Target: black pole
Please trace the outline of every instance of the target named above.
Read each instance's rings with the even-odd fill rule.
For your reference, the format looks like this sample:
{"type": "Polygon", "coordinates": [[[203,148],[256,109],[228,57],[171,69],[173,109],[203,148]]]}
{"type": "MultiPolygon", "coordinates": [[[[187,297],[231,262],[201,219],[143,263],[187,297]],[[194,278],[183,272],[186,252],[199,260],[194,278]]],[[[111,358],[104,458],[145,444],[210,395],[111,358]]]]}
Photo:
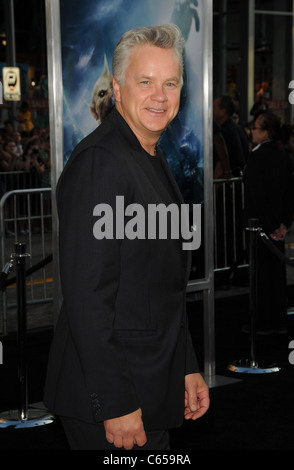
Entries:
{"type": "Polygon", "coordinates": [[[258,252],[257,247],[259,231],[260,231],[258,219],[250,219],[248,228],[249,234],[249,286],[250,290],[249,297],[250,328],[251,340],[251,367],[257,367],[256,352],[256,327],[257,305],[257,256],[258,252]]]}
{"type": "Polygon", "coordinates": [[[26,258],[28,255],[26,252],[26,245],[23,243],[15,243],[15,258],[17,274],[17,304],[18,326],[18,376],[20,393],[19,398],[20,399],[19,406],[19,420],[26,420],[28,416],[27,372],[27,324],[26,301],[26,285],[25,270],[26,258]]]}
{"type": "Polygon", "coordinates": [[[54,416],[49,413],[44,408],[28,407],[28,400],[27,364],[27,328],[26,295],[26,273],[25,266],[26,258],[30,256],[26,251],[26,244],[19,242],[14,243],[15,253],[11,255],[14,259],[17,272],[16,274],[17,286],[17,305],[18,327],[17,339],[18,355],[19,402],[18,409],[5,411],[0,414],[0,428],[13,428],[18,429],[27,428],[50,424],[55,420],[54,416]]]}
{"type": "Polygon", "coordinates": [[[244,359],[237,360],[227,366],[231,372],[253,374],[258,374],[278,372],[280,368],[274,364],[269,366],[262,366],[258,365],[256,357],[256,319],[258,314],[257,303],[257,296],[258,288],[257,279],[258,257],[258,238],[261,231],[258,219],[249,219],[247,228],[246,229],[249,233],[249,297],[250,330],[251,339],[250,344],[250,357],[244,360],[244,359]]]}

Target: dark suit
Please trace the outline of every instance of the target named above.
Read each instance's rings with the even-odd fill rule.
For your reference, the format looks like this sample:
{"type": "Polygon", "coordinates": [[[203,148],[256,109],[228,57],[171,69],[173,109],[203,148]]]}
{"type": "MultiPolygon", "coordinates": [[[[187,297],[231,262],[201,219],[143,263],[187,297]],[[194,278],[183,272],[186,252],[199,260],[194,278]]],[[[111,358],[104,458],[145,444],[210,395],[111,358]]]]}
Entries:
{"type": "Polygon", "coordinates": [[[247,223],[248,218],[258,218],[261,226],[268,236],[283,223],[287,228],[291,224],[293,212],[293,179],[290,159],[286,153],[273,142],[269,141],[264,143],[251,152],[248,162],[244,172],[245,196],[245,219],[247,223]]]}
{"type": "MultiPolygon", "coordinates": [[[[259,219],[259,225],[268,236],[283,224],[287,227],[291,225],[293,214],[293,178],[289,156],[273,142],[265,142],[254,150],[250,155],[244,174],[245,200],[245,225],[251,217],[259,219]]],[[[274,330],[284,326],[286,315],[286,280],[285,265],[258,239],[258,259],[257,268],[258,286],[257,290],[258,298],[258,312],[257,325],[258,329],[274,330]]],[[[276,247],[284,252],[284,242],[272,240],[276,247]]]]}
{"type": "Polygon", "coordinates": [[[248,157],[248,152],[249,146],[247,137],[243,129],[238,125],[230,118],[223,123],[220,127],[221,132],[226,143],[229,156],[231,171],[232,169],[233,176],[240,176],[240,173],[243,169],[248,157]]]}
{"type": "Polygon", "coordinates": [[[184,375],[199,371],[187,326],[185,307],[185,290],[190,270],[190,252],[183,250],[179,239],[118,239],[107,239],[97,240],[93,234],[93,227],[97,217],[92,216],[96,204],[105,203],[112,207],[115,213],[116,196],[124,196],[125,206],[135,202],[147,210],[148,204],[184,203],[163,157],[159,155],[168,184],[168,189],[155,170],[134,134],[117,111],[113,110],[104,122],[75,149],[58,182],[57,199],[60,229],[60,266],[63,297],[63,305],[57,324],[49,360],[44,402],[54,414],[76,418],[93,423],[127,414],[141,407],[145,430],[161,430],[181,425],[184,411],[184,375]]]}

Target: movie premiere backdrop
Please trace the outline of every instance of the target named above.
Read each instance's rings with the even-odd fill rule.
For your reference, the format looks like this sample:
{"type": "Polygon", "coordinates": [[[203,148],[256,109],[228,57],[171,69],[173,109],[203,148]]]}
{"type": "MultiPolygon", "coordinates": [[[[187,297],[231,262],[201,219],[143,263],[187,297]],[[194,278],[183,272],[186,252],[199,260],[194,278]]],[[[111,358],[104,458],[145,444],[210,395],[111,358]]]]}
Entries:
{"type": "Polygon", "coordinates": [[[60,0],[63,87],[64,91],[64,163],[66,163],[73,149],[80,140],[96,128],[103,120],[114,104],[110,87],[112,75],[112,57],[115,46],[124,32],[135,27],[153,25],[172,22],[180,28],[186,41],[184,53],[185,61],[185,73],[179,114],[160,138],[160,146],[164,152],[172,172],[180,188],[186,203],[198,204],[203,202],[203,113],[202,90],[203,58],[202,53],[203,23],[202,0],[84,0],[80,2],[72,2],[72,0],[60,0]]]}

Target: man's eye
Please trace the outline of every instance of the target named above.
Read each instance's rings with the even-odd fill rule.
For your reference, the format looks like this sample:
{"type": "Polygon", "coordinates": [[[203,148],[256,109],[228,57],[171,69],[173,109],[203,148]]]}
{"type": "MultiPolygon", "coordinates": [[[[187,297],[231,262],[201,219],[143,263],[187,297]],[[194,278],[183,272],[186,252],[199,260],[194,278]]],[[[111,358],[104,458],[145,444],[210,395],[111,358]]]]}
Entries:
{"type": "Polygon", "coordinates": [[[166,86],[171,87],[175,87],[176,86],[175,83],[171,82],[168,82],[167,81],[166,86]]]}

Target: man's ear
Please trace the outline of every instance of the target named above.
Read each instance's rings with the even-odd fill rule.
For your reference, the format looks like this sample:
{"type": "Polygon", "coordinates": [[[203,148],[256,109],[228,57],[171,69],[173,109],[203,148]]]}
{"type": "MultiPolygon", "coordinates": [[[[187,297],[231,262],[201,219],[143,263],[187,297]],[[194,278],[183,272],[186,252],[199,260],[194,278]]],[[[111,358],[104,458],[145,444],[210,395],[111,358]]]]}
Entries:
{"type": "Polygon", "coordinates": [[[116,77],[114,76],[112,81],[113,91],[114,97],[116,102],[120,102],[120,85],[116,77]]]}

